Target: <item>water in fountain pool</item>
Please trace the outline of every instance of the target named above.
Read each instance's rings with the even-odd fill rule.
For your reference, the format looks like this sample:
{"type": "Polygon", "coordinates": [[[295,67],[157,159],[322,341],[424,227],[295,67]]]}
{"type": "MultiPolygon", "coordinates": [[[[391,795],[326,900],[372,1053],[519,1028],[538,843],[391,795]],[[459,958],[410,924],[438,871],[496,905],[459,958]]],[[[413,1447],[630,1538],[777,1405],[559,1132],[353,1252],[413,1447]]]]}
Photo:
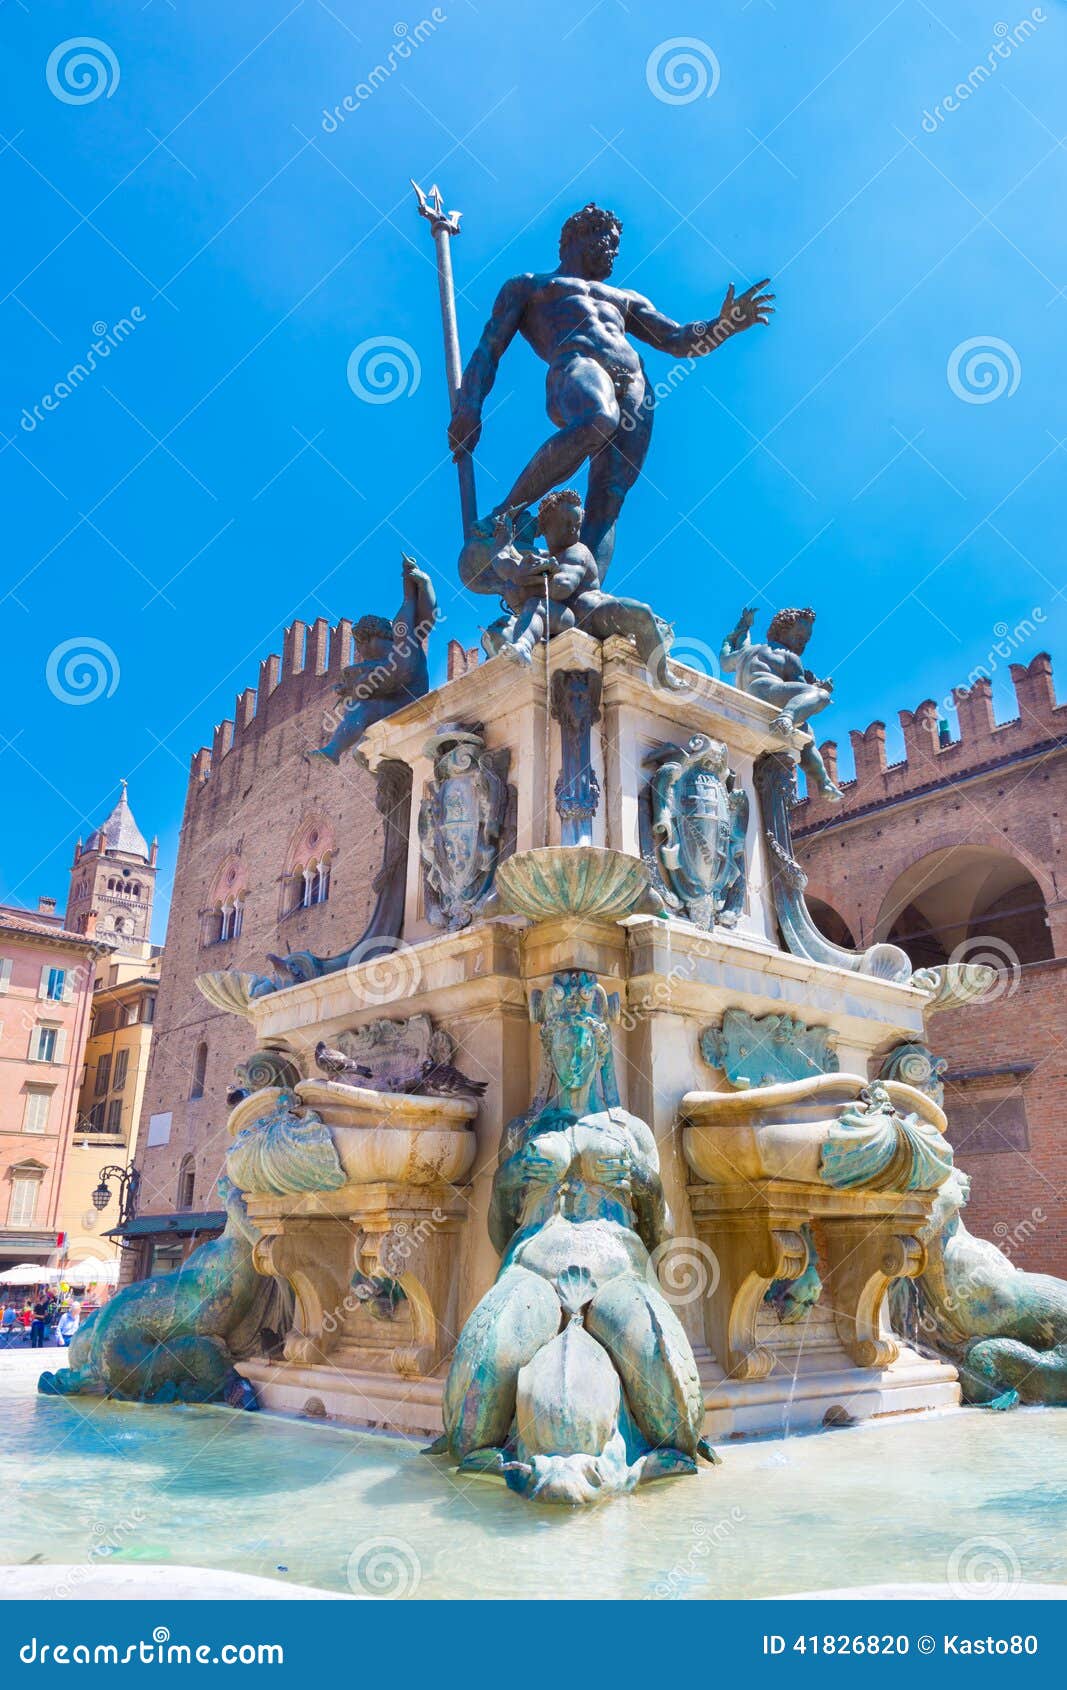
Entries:
{"type": "Polygon", "coordinates": [[[0,1450],[7,1474],[4,1556],[11,1563],[125,1564],[155,1562],[244,1572],[333,1591],[388,1595],[396,1588],[421,1597],[751,1597],[897,1581],[946,1584],[971,1540],[999,1545],[992,1555],[1007,1577],[1043,1584],[1067,1583],[1067,1477],[1067,1413],[1049,1410],[919,1416],[790,1438],[788,1464],[777,1465],[777,1442],[721,1442],[724,1465],[653,1486],[597,1509],[571,1513],[529,1505],[490,1480],[460,1477],[404,1439],[215,1408],[170,1408],[35,1396],[39,1355],[0,1355],[0,1450]]]}

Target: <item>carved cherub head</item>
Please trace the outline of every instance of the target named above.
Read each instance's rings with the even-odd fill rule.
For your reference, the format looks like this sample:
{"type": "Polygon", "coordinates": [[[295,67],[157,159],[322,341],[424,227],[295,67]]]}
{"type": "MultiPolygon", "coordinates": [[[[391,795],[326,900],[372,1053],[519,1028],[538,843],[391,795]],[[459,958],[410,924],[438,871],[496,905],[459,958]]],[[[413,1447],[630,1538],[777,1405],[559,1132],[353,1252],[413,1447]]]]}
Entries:
{"type": "Polygon", "coordinates": [[[562,226],[560,238],[560,259],[563,270],[587,279],[605,279],[611,275],[618,250],[622,224],[616,214],[591,202],[568,218],[562,226]]]}
{"type": "Polygon", "coordinates": [[[803,652],[809,641],[816,612],[810,608],[787,608],[778,611],[768,627],[768,644],[784,646],[798,655],[803,652]]]}
{"type": "Polygon", "coordinates": [[[537,532],[545,538],[549,551],[554,554],[564,551],[578,540],[584,516],[584,509],[580,495],[574,489],[561,489],[550,492],[542,499],[538,508],[537,532]]]}
{"type": "Polygon", "coordinates": [[[364,661],[382,661],[387,659],[392,650],[394,638],[393,624],[386,618],[375,614],[367,614],[360,618],[353,628],[353,636],[358,657],[364,661]]]}

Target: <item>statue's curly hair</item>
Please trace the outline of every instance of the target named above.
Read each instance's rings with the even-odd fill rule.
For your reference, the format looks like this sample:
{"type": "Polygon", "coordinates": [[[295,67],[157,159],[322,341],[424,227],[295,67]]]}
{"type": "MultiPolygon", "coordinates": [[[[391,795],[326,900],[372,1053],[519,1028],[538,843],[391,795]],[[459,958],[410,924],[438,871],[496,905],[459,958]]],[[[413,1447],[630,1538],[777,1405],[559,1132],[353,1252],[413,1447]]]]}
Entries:
{"type": "Polygon", "coordinates": [[[569,507],[573,512],[579,525],[585,513],[581,496],[575,489],[566,488],[551,491],[543,497],[538,506],[538,528],[540,529],[544,516],[564,507],[569,507]]]}
{"type": "Polygon", "coordinates": [[[810,607],[803,608],[787,608],[779,610],[770,622],[768,629],[768,640],[772,642],[780,635],[800,622],[813,623],[816,618],[816,612],[810,607]]]}
{"type": "Polygon", "coordinates": [[[615,213],[592,202],[566,219],[560,232],[560,252],[561,258],[568,242],[575,239],[582,240],[591,236],[595,237],[613,231],[617,242],[623,227],[622,222],[615,213]]]}
{"type": "Polygon", "coordinates": [[[370,639],[378,638],[392,641],[394,634],[394,626],[390,620],[380,615],[369,613],[360,618],[353,628],[353,636],[357,646],[370,639]]]}

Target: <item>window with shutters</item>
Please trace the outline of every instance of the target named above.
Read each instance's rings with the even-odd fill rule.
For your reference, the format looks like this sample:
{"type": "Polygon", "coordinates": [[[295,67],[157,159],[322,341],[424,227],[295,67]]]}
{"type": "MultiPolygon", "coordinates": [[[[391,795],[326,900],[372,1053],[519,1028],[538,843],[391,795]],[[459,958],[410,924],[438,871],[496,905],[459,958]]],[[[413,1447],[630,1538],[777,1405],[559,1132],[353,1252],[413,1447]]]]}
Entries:
{"type": "Polygon", "coordinates": [[[8,1212],[8,1224],[12,1226],[24,1226],[31,1225],[35,1218],[41,1182],[38,1177],[17,1174],[12,1178],[8,1212]]]}
{"type": "Polygon", "coordinates": [[[42,1023],[35,1027],[31,1036],[30,1051],[30,1060],[42,1062],[58,1062],[62,1060],[65,1037],[62,1029],[55,1025],[42,1023]]]}
{"type": "Polygon", "coordinates": [[[67,995],[67,971],[63,968],[47,966],[43,969],[39,995],[48,1000],[58,1002],[66,1001],[67,995]]]}
{"type": "Polygon", "coordinates": [[[112,1090],[117,1091],[123,1090],[127,1078],[129,1058],[129,1051],[127,1047],[116,1052],[112,1082],[112,1090]]]}
{"type": "Polygon", "coordinates": [[[105,1053],[99,1058],[96,1071],[94,1090],[97,1097],[105,1096],[110,1088],[111,1058],[110,1053],[105,1053]]]}
{"type": "Polygon", "coordinates": [[[122,1118],[123,1104],[121,1099],[113,1099],[108,1106],[106,1121],[106,1129],[108,1133],[120,1134],[122,1127],[122,1118]]]}
{"type": "Polygon", "coordinates": [[[23,1131],[29,1133],[46,1133],[52,1093],[50,1090],[36,1089],[28,1089],[25,1094],[25,1105],[23,1119],[23,1131]]]}
{"type": "Polygon", "coordinates": [[[5,994],[9,991],[12,968],[12,958],[0,958],[0,994],[5,994]]]}

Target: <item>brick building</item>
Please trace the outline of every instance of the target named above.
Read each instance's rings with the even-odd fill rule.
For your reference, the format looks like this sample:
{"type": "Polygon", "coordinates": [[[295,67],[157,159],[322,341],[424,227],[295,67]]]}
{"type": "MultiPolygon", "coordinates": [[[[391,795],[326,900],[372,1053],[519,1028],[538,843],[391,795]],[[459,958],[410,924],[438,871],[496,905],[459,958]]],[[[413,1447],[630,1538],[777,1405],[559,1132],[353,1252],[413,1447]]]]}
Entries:
{"type": "Polygon", "coordinates": [[[138,1277],[173,1266],[223,1223],[215,1188],[226,1145],[227,1093],[236,1065],[255,1049],[250,1029],[240,1017],[214,1009],[196,989],[196,976],[215,970],[267,971],[267,954],[307,950],[330,956],[358,941],[374,901],[373,879],[380,865],[382,836],[373,779],[350,757],[338,768],[307,759],[306,751],[322,743],[324,718],[336,703],[332,687],[352,657],[351,623],[344,619],[332,628],[321,619],[310,627],[297,621],[285,631],[282,655],[269,656],[260,664],[259,685],[238,695],[233,718],[216,726],[212,744],[194,755],[186,797],[142,1115],[137,1164],[142,1178],[136,1219],[124,1230],[128,1245],[122,1276],[138,1277]]]}
{"type": "MultiPolygon", "coordinates": [[[[946,1107],[959,1162],[972,1177],[971,1230],[994,1241],[1022,1266],[1067,1276],[1067,865],[1061,861],[1067,801],[1067,704],[1056,705],[1050,657],[1042,652],[1026,666],[1011,665],[1018,715],[1011,721],[995,722],[988,678],[953,694],[960,735],[953,741],[937,705],[930,700],[900,713],[906,756],[887,766],[883,722],[850,734],[856,769],[839,806],[811,793],[794,811],[794,838],[809,879],[809,905],[828,938],[863,947],[881,939],[899,942],[918,966],[954,959],[992,962],[999,970],[996,984],[981,1002],[940,1016],[931,1025],[936,1056],[946,1059],[946,1107]]],[[[832,741],[821,747],[829,769],[836,775],[837,746],[832,741]]]]}

